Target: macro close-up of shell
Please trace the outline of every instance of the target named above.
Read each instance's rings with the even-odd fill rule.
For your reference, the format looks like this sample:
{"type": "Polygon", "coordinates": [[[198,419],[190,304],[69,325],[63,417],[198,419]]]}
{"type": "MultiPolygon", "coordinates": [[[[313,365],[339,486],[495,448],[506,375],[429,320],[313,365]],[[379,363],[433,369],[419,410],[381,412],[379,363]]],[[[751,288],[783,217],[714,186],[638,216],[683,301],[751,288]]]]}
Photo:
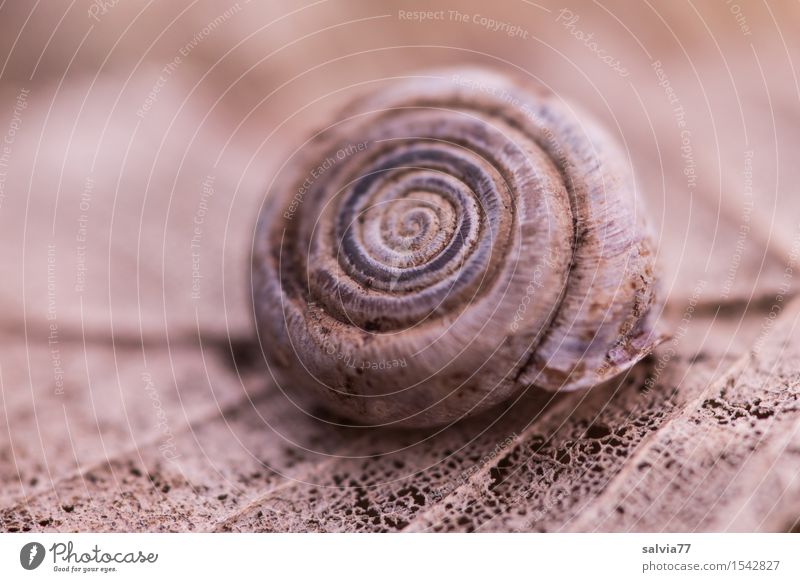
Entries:
{"type": "Polygon", "coordinates": [[[663,301],[658,292],[653,239],[624,154],[587,114],[579,112],[528,77],[499,75],[478,69],[453,69],[379,82],[293,151],[269,189],[254,241],[253,298],[261,344],[279,388],[302,405],[316,400],[349,419],[364,424],[436,425],[463,418],[509,399],[530,386],[554,391],[588,388],[620,374],[648,354],[661,339],[656,324],[663,301]]]}
{"type": "MultiPolygon", "coordinates": [[[[800,2],[576,1],[310,0],[306,3],[197,0],[89,0],[83,3],[0,2],[0,337],[0,532],[12,558],[0,564],[15,579],[50,533],[84,553],[107,532],[181,532],[176,540],[118,544],[164,555],[151,569],[131,565],[116,578],[209,575],[325,578],[370,576],[477,579],[556,575],[570,579],[626,577],[644,563],[782,559],[770,535],[744,553],[705,534],[800,532],[800,87],[800,2]],[[680,544],[703,532],[691,555],[633,555],[629,542],[542,536],[477,537],[481,556],[459,536],[415,536],[414,532],[641,533],[660,546],[665,532],[681,532],[680,544]],[[301,571],[280,543],[293,536],[192,536],[192,532],[409,532],[386,538],[387,557],[366,539],[301,537],[301,571]],[[535,552],[513,565],[514,542],[535,552]],[[420,547],[434,554],[439,572],[421,560],[420,547]]],[[[788,558],[774,578],[797,578],[788,558]]]]}

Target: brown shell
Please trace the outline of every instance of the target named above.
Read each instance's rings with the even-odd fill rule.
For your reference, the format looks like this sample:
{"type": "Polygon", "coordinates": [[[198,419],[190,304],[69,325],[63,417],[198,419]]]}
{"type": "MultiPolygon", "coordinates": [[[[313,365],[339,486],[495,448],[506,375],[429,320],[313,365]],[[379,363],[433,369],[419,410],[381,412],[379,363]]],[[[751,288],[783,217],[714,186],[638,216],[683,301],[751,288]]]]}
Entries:
{"type": "Polygon", "coordinates": [[[531,81],[472,69],[458,69],[393,81],[356,102],[294,152],[271,187],[257,227],[253,258],[253,300],[261,344],[279,387],[303,408],[316,401],[362,424],[432,425],[451,421],[498,404],[532,385],[554,391],[587,388],[613,377],[636,363],[662,339],[654,327],[661,304],[657,291],[652,238],[644,225],[642,205],[621,154],[594,122],[531,81]]]}

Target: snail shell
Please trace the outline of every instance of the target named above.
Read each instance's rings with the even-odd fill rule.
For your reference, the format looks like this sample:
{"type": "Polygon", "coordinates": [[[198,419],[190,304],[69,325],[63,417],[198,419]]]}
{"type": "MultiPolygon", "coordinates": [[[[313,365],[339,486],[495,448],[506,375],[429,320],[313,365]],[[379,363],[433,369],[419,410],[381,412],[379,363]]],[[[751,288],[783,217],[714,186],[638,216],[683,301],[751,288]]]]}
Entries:
{"type": "Polygon", "coordinates": [[[278,386],[302,407],[314,400],[361,424],[435,425],[470,415],[504,401],[531,385],[554,391],[588,388],[623,372],[647,354],[661,339],[654,326],[660,307],[654,270],[653,242],[643,220],[641,204],[621,155],[606,135],[585,115],[578,116],[554,95],[528,80],[479,70],[461,69],[394,81],[361,98],[294,152],[270,187],[254,238],[252,291],[259,338],[278,386]]]}

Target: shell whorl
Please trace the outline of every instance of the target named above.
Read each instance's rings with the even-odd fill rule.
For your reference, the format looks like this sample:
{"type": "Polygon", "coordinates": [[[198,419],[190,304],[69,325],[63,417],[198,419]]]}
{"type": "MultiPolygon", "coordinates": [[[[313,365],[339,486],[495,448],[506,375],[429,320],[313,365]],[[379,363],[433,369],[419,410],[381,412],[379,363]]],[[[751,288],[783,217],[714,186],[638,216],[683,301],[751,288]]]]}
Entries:
{"type": "Polygon", "coordinates": [[[647,354],[660,339],[654,329],[660,303],[656,293],[653,248],[631,180],[617,150],[598,127],[531,82],[482,71],[458,70],[400,80],[359,99],[291,156],[271,187],[257,226],[253,257],[253,299],[261,343],[275,378],[287,395],[301,403],[315,400],[362,424],[433,425],[469,415],[501,402],[532,385],[556,391],[589,387],[619,374],[647,354]]]}

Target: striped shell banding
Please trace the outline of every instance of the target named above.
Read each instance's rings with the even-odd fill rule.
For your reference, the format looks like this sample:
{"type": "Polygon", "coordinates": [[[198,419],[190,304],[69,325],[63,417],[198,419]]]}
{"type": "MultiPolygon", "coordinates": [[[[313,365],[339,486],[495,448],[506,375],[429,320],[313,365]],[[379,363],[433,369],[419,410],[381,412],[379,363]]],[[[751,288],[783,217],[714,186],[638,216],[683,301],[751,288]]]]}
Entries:
{"type": "Polygon", "coordinates": [[[252,289],[259,339],[278,387],[311,414],[316,402],[360,424],[418,426],[442,424],[482,411],[533,387],[554,391],[587,388],[619,375],[649,353],[660,340],[655,323],[661,307],[654,269],[654,246],[624,157],[597,124],[530,80],[463,68],[388,82],[357,100],[292,154],[269,189],[256,230],[252,266],[252,289]]]}

